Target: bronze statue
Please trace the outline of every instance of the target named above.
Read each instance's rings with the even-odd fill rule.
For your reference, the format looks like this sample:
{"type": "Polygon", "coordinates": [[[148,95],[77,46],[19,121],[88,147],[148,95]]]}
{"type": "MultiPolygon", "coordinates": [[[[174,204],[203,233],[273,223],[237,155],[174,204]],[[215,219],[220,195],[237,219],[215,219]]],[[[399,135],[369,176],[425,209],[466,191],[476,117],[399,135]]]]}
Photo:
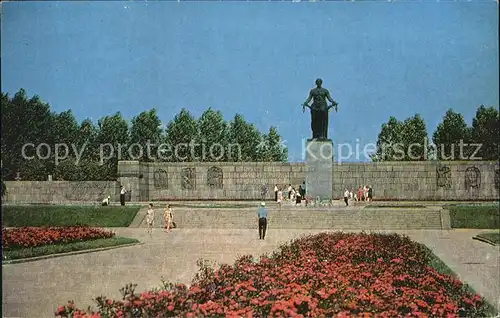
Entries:
{"type": "Polygon", "coordinates": [[[311,127],[313,135],[313,139],[323,140],[327,139],[328,131],[328,124],[329,110],[334,107],[337,112],[338,110],[338,103],[332,99],[328,90],[322,87],[322,80],[318,78],[315,83],[317,87],[310,90],[308,99],[302,104],[304,113],[306,107],[310,108],[311,116],[311,127]],[[329,107],[326,100],[330,101],[332,103],[329,107]],[[312,98],[313,102],[312,105],[308,105],[312,98]]]}

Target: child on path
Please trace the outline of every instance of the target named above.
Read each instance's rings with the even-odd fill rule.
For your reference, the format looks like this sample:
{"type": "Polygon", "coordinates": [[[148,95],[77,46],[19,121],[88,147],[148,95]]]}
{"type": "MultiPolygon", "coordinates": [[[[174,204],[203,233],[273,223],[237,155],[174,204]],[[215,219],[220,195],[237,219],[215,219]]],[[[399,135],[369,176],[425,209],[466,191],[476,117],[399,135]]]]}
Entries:
{"type": "Polygon", "coordinates": [[[147,215],[146,216],[147,228],[147,232],[151,234],[152,232],[152,228],[154,224],[154,217],[155,213],[153,208],[153,204],[151,202],[148,207],[147,215]]]}
{"type": "Polygon", "coordinates": [[[110,196],[107,196],[104,200],[103,198],[102,205],[103,206],[109,206],[110,200],[110,196]]]}

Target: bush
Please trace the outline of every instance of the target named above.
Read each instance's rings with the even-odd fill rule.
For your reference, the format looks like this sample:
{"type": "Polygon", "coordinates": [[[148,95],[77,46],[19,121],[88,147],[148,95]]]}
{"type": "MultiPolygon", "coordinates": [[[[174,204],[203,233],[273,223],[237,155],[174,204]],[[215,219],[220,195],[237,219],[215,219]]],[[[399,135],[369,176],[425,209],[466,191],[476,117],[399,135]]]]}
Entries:
{"type": "Polygon", "coordinates": [[[103,181],[116,180],[117,176],[116,166],[107,165],[100,165],[98,161],[83,160],[77,165],[75,159],[66,159],[54,168],[54,180],[77,181],[103,181]]]}
{"type": "Polygon", "coordinates": [[[59,307],[56,316],[65,317],[133,317],[232,317],[253,316],[344,317],[355,315],[377,315],[381,317],[412,316],[455,316],[480,317],[486,315],[487,306],[482,298],[468,291],[467,286],[450,276],[441,274],[429,266],[430,258],[424,246],[411,241],[408,237],[396,235],[367,234],[324,233],[299,239],[283,246],[277,251],[256,261],[250,256],[241,257],[232,265],[223,265],[217,270],[203,264],[189,288],[184,285],[164,283],[163,288],[138,294],[134,292],[135,285],[128,285],[122,290],[123,300],[113,300],[102,297],[96,298],[98,312],[87,314],[75,308],[74,303],[59,307]]]}

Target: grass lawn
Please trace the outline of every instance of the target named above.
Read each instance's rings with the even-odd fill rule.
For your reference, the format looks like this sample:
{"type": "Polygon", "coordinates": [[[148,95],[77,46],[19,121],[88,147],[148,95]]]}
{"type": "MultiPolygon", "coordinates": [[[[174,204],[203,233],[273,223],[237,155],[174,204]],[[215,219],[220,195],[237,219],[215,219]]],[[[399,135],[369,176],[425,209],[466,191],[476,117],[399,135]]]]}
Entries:
{"type": "MultiPolygon", "coordinates": [[[[439,258],[429,248],[423,244],[421,244],[427,252],[429,259],[429,265],[435,269],[439,273],[448,275],[453,277],[458,278],[457,274],[452,270],[439,258]]],[[[496,309],[493,305],[486,301],[487,305],[487,309],[489,313],[488,317],[495,317],[498,313],[496,309]]],[[[471,293],[476,294],[478,293],[471,287],[467,284],[467,288],[471,293]]]]}
{"type": "Polygon", "coordinates": [[[37,246],[37,247],[8,250],[3,250],[4,260],[5,261],[41,256],[85,250],[116,246],[140,242],[137,239],[118,237],[113,238],[92,240],[65,244],[60,244],[37,246]]]}
{"type": "Polygon", "coordinates": [[[496,229],[500,229],[500,216],[499,205],[457,205],[448,207],[450,214],[452,228],[496,229]]]}
{"type": "Polygon", "coordinates": [[[500,245],[500,231],[496,231],[498,232],[492,232],[479,234],[474,237],[480,240],[490,242],[495,245],[500,245]]]}
{"type": "Polygon", "coordinates": [[[85,225],[95,227],[128,227],[141,207],[137,206],[109,206],[105,207],[99,206],[58,206],[37,205],[33,206],[2,206],[2,219],[3,227],[20,227],[31,226],[35,227],[46,226],[68,226],[85,225]]]}

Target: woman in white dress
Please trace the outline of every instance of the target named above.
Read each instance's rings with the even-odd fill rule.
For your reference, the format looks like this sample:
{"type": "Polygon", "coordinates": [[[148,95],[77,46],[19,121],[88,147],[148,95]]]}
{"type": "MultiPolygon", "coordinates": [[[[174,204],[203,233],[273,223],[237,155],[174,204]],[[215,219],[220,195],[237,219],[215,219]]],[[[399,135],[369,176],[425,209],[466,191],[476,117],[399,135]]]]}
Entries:
{"type": "Polygon", "coordinates": [[[147,228],[147,232],[151,234],[154,223],[154,214],[153,204],[150,203],[148,207],[147,215],[146,216],[147,228]]]}
{"type": "Polygon", "coordinates": [[[277,202],[280,208],[281,208],[283,200],[283,192],[280,188],[277,193],[277,202]]]}
{"type": "Polygon", "coordinates": [[[164,212],[164,216],[165,230],[166,232],[170,232],[172,227],[173,227],[173,213],[171,208],[170,205],[167,205],[164,212]]]}

